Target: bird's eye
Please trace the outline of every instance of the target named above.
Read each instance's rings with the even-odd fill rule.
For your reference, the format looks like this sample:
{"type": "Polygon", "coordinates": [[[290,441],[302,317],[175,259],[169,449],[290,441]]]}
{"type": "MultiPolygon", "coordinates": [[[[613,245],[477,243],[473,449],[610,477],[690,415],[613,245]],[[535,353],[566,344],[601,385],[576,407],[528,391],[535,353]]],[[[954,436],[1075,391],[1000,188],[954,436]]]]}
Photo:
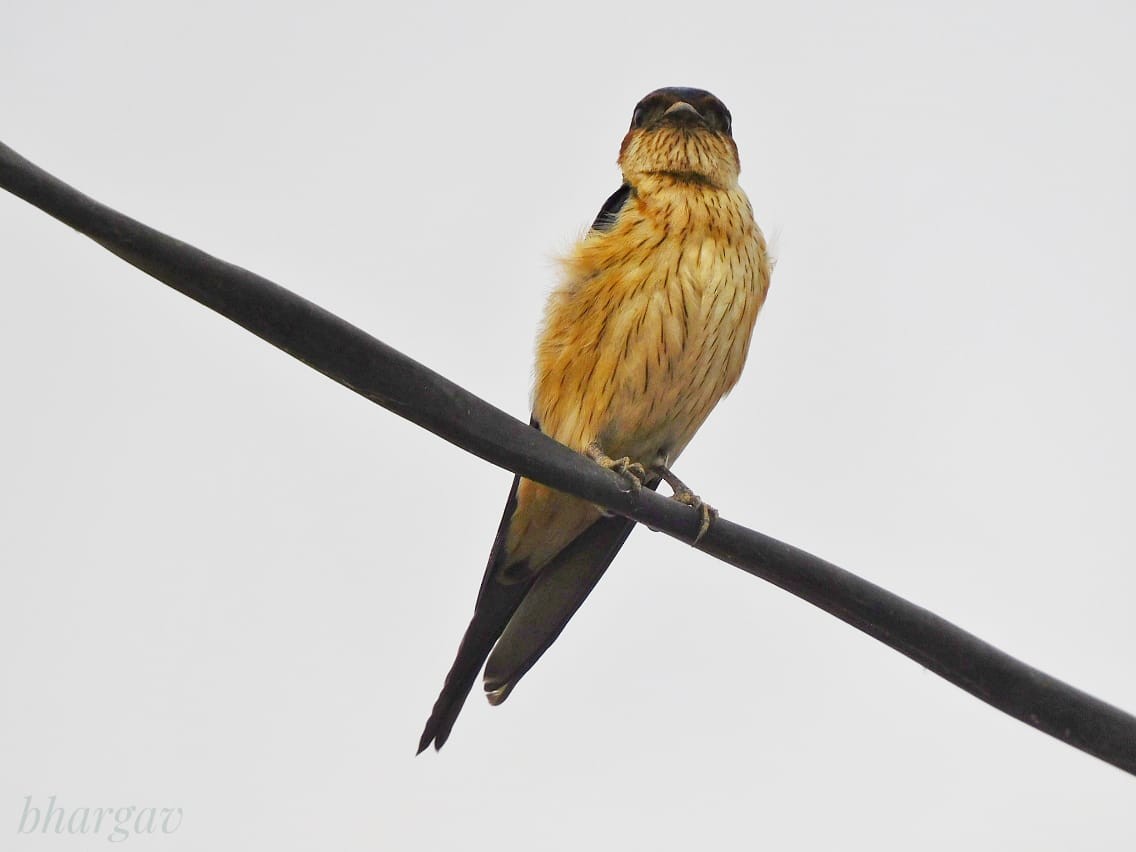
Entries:
{"type": "Polygon", "coordinates": [[[728,135],[732,135],[732,118],[728,110],[719,105],[715,105],[710,114],[713,116],[713,123],[723,132],[728,135]]]}

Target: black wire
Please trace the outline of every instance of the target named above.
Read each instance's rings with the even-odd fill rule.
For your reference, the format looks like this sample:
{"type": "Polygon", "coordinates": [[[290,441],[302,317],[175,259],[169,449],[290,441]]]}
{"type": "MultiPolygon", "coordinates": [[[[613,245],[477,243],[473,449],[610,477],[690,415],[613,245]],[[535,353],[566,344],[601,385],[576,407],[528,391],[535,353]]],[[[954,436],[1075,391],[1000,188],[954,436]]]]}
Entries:
{"type": "MultiPolygon", "coordinates": [[[[215,258],[129,218],[81,194],[0,144],[0,186],[91,238],[136,267],[226,317],[350,389],[489,462],[586,499],[687,542],[693,540],[699,524],[699,512],[646,489],[638,494],[625,493],[626,482],[320,307],[258,275],[215,258]]],[[[840,568],[781,542],[719,517],[697,548],[791,592],[872,636],[1003,712],[1132,774],[1136,774],[1136,719],[1127,713],[1019,661],[934,614],[840,568]]]]}

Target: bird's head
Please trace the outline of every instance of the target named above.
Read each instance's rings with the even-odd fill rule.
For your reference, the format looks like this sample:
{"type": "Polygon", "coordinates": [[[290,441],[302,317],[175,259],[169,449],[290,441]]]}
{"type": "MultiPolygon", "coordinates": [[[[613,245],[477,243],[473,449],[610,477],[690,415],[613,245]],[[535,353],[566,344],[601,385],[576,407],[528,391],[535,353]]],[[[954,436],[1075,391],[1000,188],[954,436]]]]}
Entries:
{"type": "Polygon", "coordinates": [[[732,137],[731,114],[722,102],[705,90],[680,87],[669,87],[655,90],[644,97],[635,108],[630,127],[620,149],[619,164],[626,180],[634,186],[639,177],[647,175],[667,175],[677,179],[728,188],[736,184],[740,167],[737,148],[732,137]]]}

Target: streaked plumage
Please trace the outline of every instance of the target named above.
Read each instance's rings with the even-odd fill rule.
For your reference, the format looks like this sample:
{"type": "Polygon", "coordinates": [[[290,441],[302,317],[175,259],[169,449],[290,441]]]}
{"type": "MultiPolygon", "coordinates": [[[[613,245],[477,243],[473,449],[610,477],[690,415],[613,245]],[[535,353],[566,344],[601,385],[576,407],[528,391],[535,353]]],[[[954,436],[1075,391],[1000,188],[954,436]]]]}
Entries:
{"type": "MultiPolygon", "coordinates": [[[[618,158],[625,184],[606,202],[593,227],[563,262],[563,279],[551,294],[537,348],[532,422],[544,432],[581,453],[594,442],[611,458],[629,457],[649,470],[648,486],[658,485],[658,468],[671,466],[721,397],[736,383],[744,364],[754,323],[768,289],[770,270],[763,239],[746,196],[737,185],[739,167],[728,111],[714,96],[702,90],[670,88],[648,94],[637,107],[618,158]]],[[[473,618],[419,745],[441,747],[482,665],[486,663],[485,688],[491,703],[500,703],[555,638],[605,570],[634,525],[625,519],[604,517],[593,505],[522,478],[514,483],[484,577],[473,618]]]]}

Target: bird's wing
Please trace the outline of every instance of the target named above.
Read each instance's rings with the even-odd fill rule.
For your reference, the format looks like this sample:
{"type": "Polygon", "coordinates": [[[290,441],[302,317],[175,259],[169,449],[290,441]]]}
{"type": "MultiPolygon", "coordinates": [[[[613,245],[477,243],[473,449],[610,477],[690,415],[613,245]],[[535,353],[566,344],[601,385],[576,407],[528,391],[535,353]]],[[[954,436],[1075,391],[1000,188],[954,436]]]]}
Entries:
{"type": "Polygon", "coordinates": [[[631,197],[633,190],[629,184],[625,183],[607,199],[598,214],[592,226],[592,230],[601,231],[607,231],[614,227],[619,214],[631,197]]]}
{"type": "MultiPolygon", "coordinates": [[[[620,517],[605,517],[594,523],[568,545],[540,571],[496,643],[486,665],[484,686],[490,702],[495,705],[503,702],[521,678],[553,643],[602,576],[626,540],[635,525],[634,521],[620,517]]],[[[659,485],[657,481],[647,486],[653,489],[659,485]]]]}
{"type": "Polygon", "coordinates": [[[511,583],[500,582],[500,569],[504,561],[509,524],[515,510],[517,489],[521,477],[515,476],[476,601],[474,614],[460,644],[456,658],[447,675],[441,693],[435,703],[420,740],[418,754],[433,742],[438,750],[444,744],[461,709],[488,655],[533,582],[531,577],[511,583]]]}
{"type": "Polygon", "coordinates": [[[523,676],[555,640],[603,574],[630,533],[635,522],[619,517],[602,518],[588,527],[534,575],[521,574],[518,579],[503,570],[507,557],[506,546],[510,524],[516,510],[519,476],[515,476],[482,581],[472,617],[419,742],[419,754],[433,743],[438,750],[445,743],[487,657],[486,687],[491,703],[500,704],[523,676]]]}
{"type": "Polygon", "coordinates": [[[475,607],[475,611],[420,740],[419,754],[433,742],[438,750],[447,739],[483,664],[486,664],[485,687],[491,704],[500,704],[558,636],[605,572],[635,525],[633,521],[620,517],[601,518],[576,538],[534,576],[515,583],[502,583],[497,570],[514,505],[518,480],[516,476],[475,607]]]}

